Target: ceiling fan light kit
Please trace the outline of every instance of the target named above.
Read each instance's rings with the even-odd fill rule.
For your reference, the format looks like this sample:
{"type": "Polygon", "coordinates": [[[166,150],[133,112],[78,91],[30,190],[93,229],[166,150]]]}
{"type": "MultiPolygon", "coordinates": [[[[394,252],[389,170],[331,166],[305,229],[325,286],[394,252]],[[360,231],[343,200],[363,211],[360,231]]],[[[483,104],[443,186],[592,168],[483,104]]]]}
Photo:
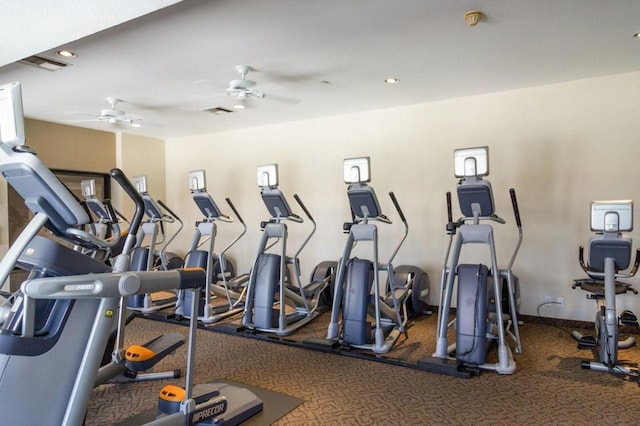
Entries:
{"type": "Polygon", "coordinates": [[[257,83],[246,78],[247,74],[251,71],[255,71],[252,67],[245,65],[237,65],[235,68],[242,78],[230,81],[229,86],[226,90],[226,94],[229,96],[234,96],[240,100],[244,100],[250,97],[254,97],[260,99],[264,98],[264,93],[255,89],[257,83]]]}

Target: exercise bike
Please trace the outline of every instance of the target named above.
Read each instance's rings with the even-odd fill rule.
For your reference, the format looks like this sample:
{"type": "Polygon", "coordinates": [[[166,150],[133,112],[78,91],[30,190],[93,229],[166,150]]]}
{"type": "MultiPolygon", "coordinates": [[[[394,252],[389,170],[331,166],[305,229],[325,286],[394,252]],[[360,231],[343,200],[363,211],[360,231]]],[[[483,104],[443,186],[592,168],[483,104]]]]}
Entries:
{"type": "Polygon", "coordinates": [[[577,340],[579,349],[593,349],[597,354],[597,361],[582,361],[581,368],[626,375],[638,379],[638,368],[625,366],[619,363],[618,350],[633,347],[637,343],[632,336],[619,342],[619,323],[638,327],[637,317],[630,311],[626,310],[618,317],[616,306],[616,295],[630,293],[639,294],[630,284],[619,280],[634,277],[640,265],[640,248],[636,252],[635,261],[629,273],[622,272],[630,266],[633,239],[621,233],[633,230],[633,202],[629,200],[620,201],[595,201],[591,203],[591,230],[597,234],[589,240],[589,259],[585,262],[583,245],[579,250],[579,263],[589,278],[575,280],[571,288],[580,288],[588,293],[586,298],[595,300],[598,307],[595,318],[595,336],[583,335],[575,330],[571,335],[577,340]]]}
{"type": "Polygon", "coordinates": [[[492,223],[505,224],[504,220],[495,214],[495,206],[491,184],[481,178],[488,175],[488,147],[457,150],[454,153],[455,176],[461,179],[456,187],[462,217],[453,223],[451,207],[451,194],[447,193],[448,220],[447,229],[450,239],[441,278],[436,350],[432,358],[425,358],[418,363],[427,370],[449,374],[461,371],[478,374],[480,369],[493,370],[500,374],[513,374],[516,370],[516,363],[506,337],[515,341],[515,353],[522,353],[518,319],[519,293],[518,279],[511,271],[522,241],[522,229],[515,190],[509,190],[518,231],[518,240],[507,269],[500,269],[497,260],[492,223]],[[459,264],[462,247],[468,244],[480,244],[488,246],[490,265],[478,264],[459,264]],[[498,362],[487,363],[487,353],[491,342],[497,343],[498,362]],[[457,302],[455,318],[450,324],[449,316],[456,280],[457,284],[457,302]],[[449,345],[447,333],[451,325],[455,326],[455,344],[449,345]],[[452,364],[437,360],[453,360],[452,364]]]}
{"type": "Polygon", "coordinates": [[[310,322],[327,309],[329,297],[328,293],[334,277],[336,262],[327,261],[319,263],[312,273],[311,282],[306,285],[302,285],[299,255],[316,231],[316,223],[299,196],[294,194],[294,198],[312,225],[312,229],[293,256],[287,256],[288,227],[285,221],[301,224],[304,220],[292,211],[282,191],[278,187],[278,172],[277,165],[258,166],[257,173],[258,185],[261,189],[261,197],[270,215],[269,220],[260,224],[263,232],[256,258],[250,274],[247,290],[246,300],[241,324],[251,330],[277,334],[279,336],[286,336],[310,322]],[[267,251],[278,244],[279,252],[275,253],[267,251]],[[290,311],[286,312],[289,304],[290,311]]]}
{"type": "MultiPolygon", "coordinates": [[[[217,221],[227,223],[233,222],[232,218],[222,212],[206,189],[206,177],[204,169],[189,172],[189,186],[195,203],[204,216],[202,220],[196,223],[196,228],[190,249],[185,259],[185,267],[200,267],[207,271],[208,282],[203,295],[199,302],[198,319],[205,324],[210,324],[240,313],[244,308],[244,302],[249,274],[236,275],[234,265],[227,259],[226,254],[246,233],[247,227],[231,200],[226,198],[227,203],[234,213],[238,221],[242,226],[242,231],[219,253],[213,252],[217,233],[217,221]],[[226,303],[213,303],[216,296],[226,299],[226,303]],[[206,250],[199,248],[207,243],[206,250]]],[[[189,293],[179,293],[175,313],[179,317],[188,317],[189,313],[184,308],[190,306],[189,293]]]]}
{"type": "MultiPolygon", "coordinates": [[[[349,185],[347,190],[353,221],[345,224],[343,228],[348,234],[343,254],[338,265],[338,271],[334,289],[330,322],[325,340],[330,346],[350,347],[372,351],[379,354],[389,352],[400,335],[404,333],[410,317],[410,310],[417,314],[425,310],[429,287],[428,275],[418,267],[405,265],[394,268],[392,262],[403,244],[408,234],[408,224],[393,191],[389,193],[392,202],[404,225],[404,234],[386,264],[379,261],[378,253],[378,226],[372,222],[391,224],[391,220],[382,213],[374,189],[367,184],[370,180],[370,157],[344,159],[344,181],[349,185]],[[351,258],[353,247],[360,242],[370,242],[372,246],[372,255],[370,259],[351,258]],[[386,281],[380,281],[380,271],[386,272],[386,281]]],[[[321,339],[308,339],[308,343],[314,345],[322,344],[321,339]]]]}

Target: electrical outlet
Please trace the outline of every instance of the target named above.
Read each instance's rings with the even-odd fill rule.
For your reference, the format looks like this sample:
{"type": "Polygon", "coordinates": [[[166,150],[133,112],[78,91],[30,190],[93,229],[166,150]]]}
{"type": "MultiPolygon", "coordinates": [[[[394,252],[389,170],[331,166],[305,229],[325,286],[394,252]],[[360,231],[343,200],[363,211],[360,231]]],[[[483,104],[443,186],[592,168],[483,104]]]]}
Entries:
{"type": "Polygon", "coordinates": [[[544,301],[544,302],[550,304],[547,306],[552,306],[552,305],[560,308],[564,307],[564,298],[560,297],[545,296],[544,301]]]}

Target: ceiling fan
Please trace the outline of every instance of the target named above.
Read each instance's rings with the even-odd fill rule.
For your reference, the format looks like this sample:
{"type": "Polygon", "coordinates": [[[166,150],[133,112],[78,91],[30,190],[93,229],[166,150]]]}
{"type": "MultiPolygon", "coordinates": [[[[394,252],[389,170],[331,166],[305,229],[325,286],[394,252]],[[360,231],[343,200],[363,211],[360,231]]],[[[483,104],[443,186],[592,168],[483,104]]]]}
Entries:
{"type": "Polygon", "coordinates": [[[160,125],[155,123],[144,122],[142,118],[130,116],[127,115],[124,110],[118,109],[116,107],[119,103],[124,102],[122,99],[111,97],[107,97],[106,100],[109,104],[110,108],[102,109],[99,114],[95,115],[89,114],[81,114],[84,115],[88,115],[93,118],[78,120],[73,120],[74,123],[97,121],[98,122],[102,122],[117,126],[137,128],[145,126],[148,127],[160,127],[160,125]]]}
{"type": "MultiPolygon", "coordinates": [[[[257,89],[257,82],[247,79],[247,74],[252,71],[257,71],[249,65],[238,65],[234,68],[240,75],[240,79],[231,80],[224,93],[220,93],[213,96],[221,96],[234,97],[238,102],[232,107],[235,109],[242,109],[252,106],[251,100],[256,99],[266,99],[279,102],[291,104],[297,104],[301,100],[293,98],[277,95],[271,93],[267,94],[262,91],[257,89]]],[[[206,111],[210,108],[199,108],[206,111]]]]}
{"type": "Polygon", "coordinates": [[[246,78],[247,73],[254,70],[251,67],[246,65],[239,65],[235,67],[236,71],[240,74],[241,79],[231,80],[225,94],[228,96],[234,96],[240,100],[244,100],[250,97],[261,99],[265,97],[264,93],[255,89],[257,83],[246,78]]]}

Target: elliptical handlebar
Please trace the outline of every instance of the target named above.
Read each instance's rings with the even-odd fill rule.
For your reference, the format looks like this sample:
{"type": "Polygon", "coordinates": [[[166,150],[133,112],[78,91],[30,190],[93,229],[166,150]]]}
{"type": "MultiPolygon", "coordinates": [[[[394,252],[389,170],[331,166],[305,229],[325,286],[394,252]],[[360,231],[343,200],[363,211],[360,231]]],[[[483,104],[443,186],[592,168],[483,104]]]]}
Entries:
{"type": "Polygon", "coordinates": [[[230,198],[226,197],[225,199],[228,204],[232,210],[234,214],[240,223],[245,224],[244,220],[243,219],[237,210],[234,205],[231,201],[230,198]]]}
{"type": "Polygon", "coordinates": [[[315,224],[315,221],[310,213],[298,195],[299,194],[294,194],[293,196],[296,201],[300,206],[304,212],[305,214],[309,219],[309,220],[315,224]]]}
{"type": "Polygon", "coordinates": [[[181,224],[183,223],[179,216],[174,213],[162,200],[157,200],[158,204],[169,213],[172,218],[176,220],[181,224]]]}
{"type": "Polygon", "coordinates": [[[406,224],[407,224],[407,222],[403,212],[400,206],[394,193],[389,191],[389,195],[402,221],[406,224]]]}
{"type": "Polygon", "coordinates": [[[450,191],[447,191],[446,194],[447,218],[448,221],[445,228],[447,234],[452,236],[456,234],[456,230],[460,223],[458,222],[453,222],[452,201],[452,196],[450,191]]]}
{"type": "Polygon", "coordinates": [[[219,256],[220,260],[224,254],[236,243],[246,234],[247,228],[246,224],[230,199],[229,197],[225,198],[225,199],[237,218],[240,224],[242,225],[243,229],[239,235],[235,238],[220,252],[219,256]]]}
{"type": "Polygon", "coordinates": [[[178,215],[177,215],[161,200],[157,200],[158,204],[171,215],[172,220],[168,223],[172,223],[176,220],[179,224],[179,227],[166,242],[163,246],[159,253],[161,262],[162,262],[165,269],[168,269],[166,263],[165,254],[168,247],[182,230],[184,225],[183,222],[178,215]]]}
{"type": "Polygon", "coordinates": [[[518,228],[521,228],[522,225],[517,201],[515,189],[510,187],[509,191],[512,204],[516,222],[518,228]]]}
{"type": "MultiPolygon", "coordinates": [[[[404,243],[408,235],[409,229],[408,223],[406,219],[394,193],[389,191],[389,195],[404,225],[405,230],[403,235],[400,241],[393,252],[388,261],[387,264],[390,265],[397,254],[399,250],[404,243]]],[[[388,223],[391,223],[390,219],[388,223]]]]}
{"type": "Polygon", "coordinates": [[[102,201],[102,203],[105,208],[106,212],[107,213],[109,222],[113,223],[117,223],[118,221],[118,216],[109,199],[106,199],[102,201]]]}
{"type": "MultiPolygon", "coordinates": [[[[120,241],[120,226],[118,223],[118,214],[109,200],[103,200],[102,204],[106,211],[107,217],[107,222],[111,224],[111,231],[113,238],[107,239],[101,238],[94,235],[81,229],[73,228],[66,229],[67,234],[76,240],[81,240],[94,246],[101,249],[108,249],[116,246],[120,241]]],[[[112,169],[110,172],[111,177],[122,187],[127,195],[131,196],[127,187],[127,179],[121,169],[112,169]]],[[[144,200],[142,200],[142,217],[144,217],[144,200]]],[[[136,214],[139,207],[135,199],[133,200],[136,205],[136,214]]],[[[139,192],[134,190],[137,197],[139,192]]],[[[129,189],[133,188],[132,184],[129,189]]]]}
{"type": "MultiPolygon", "coordinates": [[[[294,193],[293,197],[300,206],[312,224],[312,230],[297,250],[294,255],[294,259],[298,258],[299,255],[304,248],[310,240],[316,231],[317,227],[316,223],[309,211],[304,204],[298,195],[294,193]]],[[[301,217],[299,223],[303,223],[301,217]]]]}
{"type": "Polygon", "coordinates": [[[145,204],[141,194],[137,190],[126,176],[121,169],[115,168],[110,171],[111,176],[134,202],[135,208],[134,215],[131,221],[123,250],[123,253],[129,254],[132,249],[135,242],[137,233],[144,217],[145,211],[145,204]]]}
{"type": "Polygon", "coordinates": [[[508,266],[508,270],[512,269],[514,263],[523,239],[521,218],[520,216],[516,193],[515,188],[510,188],[509,191],[518,231],[518,241],[515,248],[508,266]]]}

